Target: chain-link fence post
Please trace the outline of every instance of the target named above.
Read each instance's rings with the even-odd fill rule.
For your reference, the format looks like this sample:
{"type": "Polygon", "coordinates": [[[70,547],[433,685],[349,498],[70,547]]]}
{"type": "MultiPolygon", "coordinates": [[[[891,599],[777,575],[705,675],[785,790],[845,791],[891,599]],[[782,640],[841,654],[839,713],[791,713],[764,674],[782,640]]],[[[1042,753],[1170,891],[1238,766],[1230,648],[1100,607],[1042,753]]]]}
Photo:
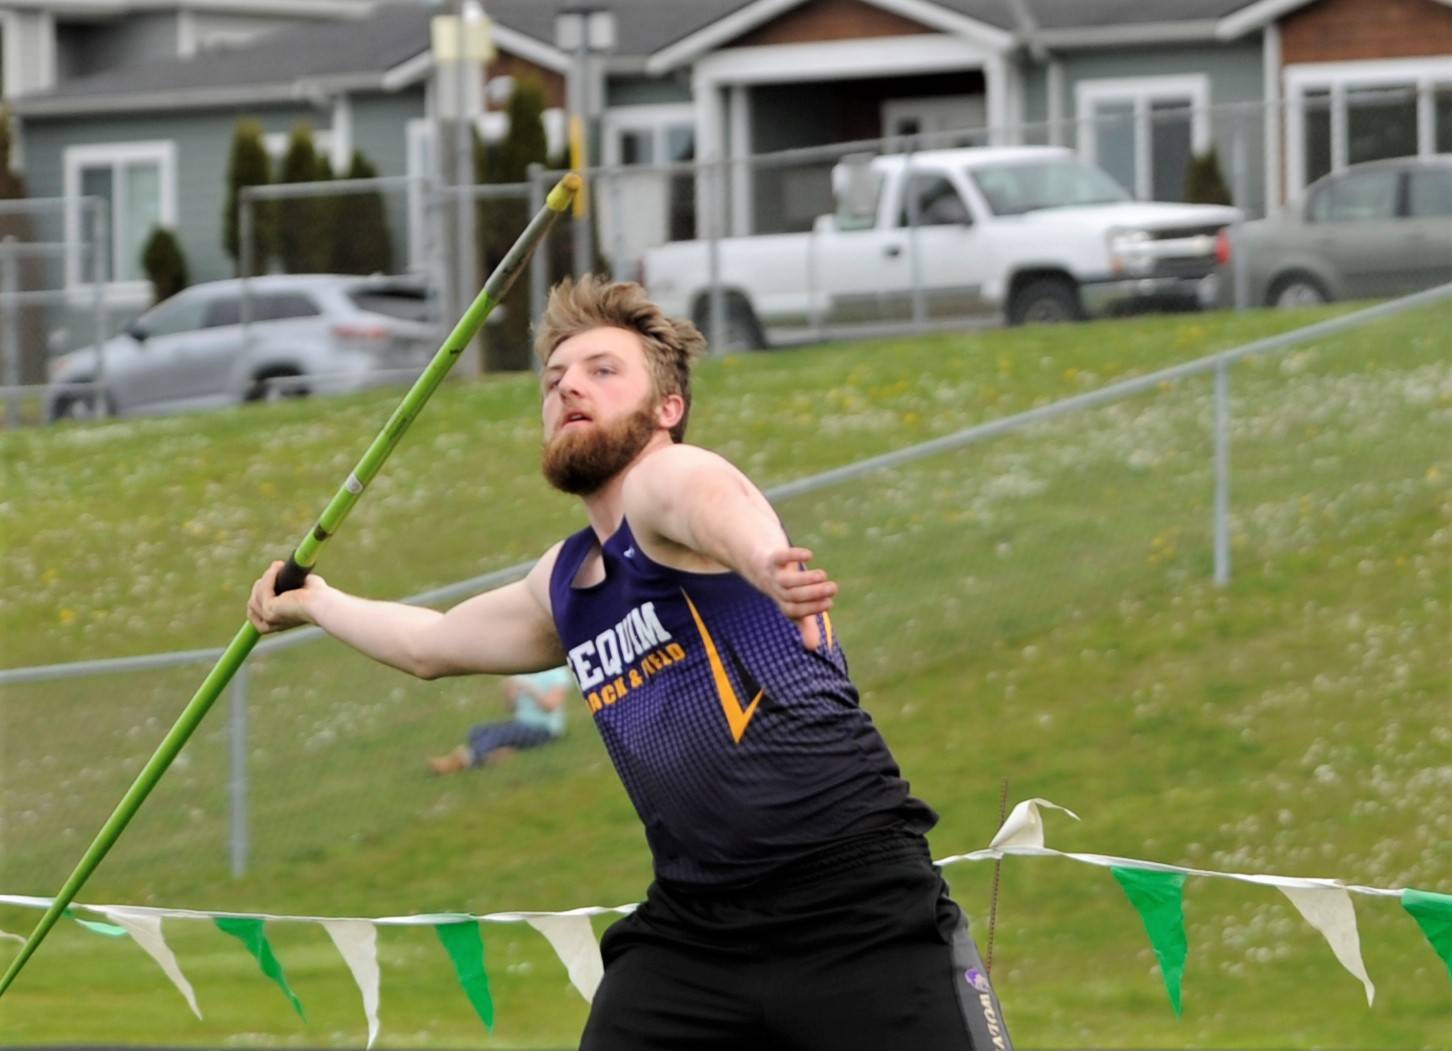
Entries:
{"type": "Polygon", "coordinates": [[[905,168],[903,184],[907,208],[909,229],[908,234],[910,262],[912,323],[915,330],[921,332],[926,328],[927,316],[924,277],[920,247],[919,228],[920,222],[919,197],[914,186],[914,151],[916,146],[915,137],[909,137],[906,144],[905,168]]]}
{"type": "Polygon", "coordinates": [[[710,161],[704,169],[706,194],[704,205],[708,236],[708,337],[710,354],[724,353],[726,333],[724,295],[721,280],[720,229],[723,218],[721,203],[724,186],[724,170],[718,162],[710,161]]]}
{"type": "Polygon", "coordinates": [[[251,280],[254,263],[253,246],[255,216],[253,199],[248,187],[243,187],[239,193],[239,262],[240,294],[239,317],[243,358],[246,362],[251,356],[252,315],[251,280]]]}
{"type": "MultiPolygon", "coordinates": [[[[1243,224],[1249,198],[1247,152],[1243,114],[1235,112],[1232,170],[1234,204],[1241,210],[1241,217],[1236,223],[1237,227],[1243,224]]],[[[1234,306],[1237,311],[1244,311],[1249,305],[1248,273],[1244,258],[1245,252],[1237,249],[1231,252],[1231,265],[1233,284],[1234,306]]],[[[1232,229],[1230,235],[1233,243],[1236,230],[1232,229]]]]}
{"type": "Polygon", "coordinates": [[[1230,474],[1229,451],[1229,422],[1228,363],[1222,358],[1216,362],[1214,373],[1215,424],[1214,453],[1215,482],[1213,535],[1214,549],[1214,584],[1223,587],[1228,585],[1230,577],[1230,555],[1228,522],[1230,474]]]}
{"type": "MultiPolygon", "coordinates": [[[[530,261],[530,315],[532,323],[543,316],[547,303],[550,267],[548,245],[532,254],[530,261]]],[[[537,214],[544,206],[548,189],[547,176],[544,166],[536,161],[527,166],[527,176],[529,187],[529,206],[531,214],[537,214]]],[[[529,356],[531,369],[536,372],[540,371],[541,364],[532,350],[529,356]]]]}
{"type": "Polygon", "coordinates": [[[4,324],[0,336],[0,358],[3,362],[3,382],[8,390],[6,401],[6,426],[12,430],[21,426],[20,397],[20,341],[19,318],[21,313],[17,294],[19,290],[17,240],[13,234],[7,234],[0,243],[0,303],[4,304],[4,324]]]}
{"type": "Polygon", "coordinates": [[[229,864],[232,878],[240,878],[245,872],[248,860],[249,843],[247,757],[248,717],[248,667],[244,664],[235,674],[230,687],[229,755],[230,759],[229,798],[229,864]]]}
{"type": "Polygon", "coordinates": [[[93,416],[109,415],[111,400],[108,395],[108,382],[105,344],[108,326],[105,287],[107,280],[107,261],[109,257],[109,211],[106,199],[92,198],[93,227],[93,297],[95,349],[97,358],[93,407],[93,416]]]}

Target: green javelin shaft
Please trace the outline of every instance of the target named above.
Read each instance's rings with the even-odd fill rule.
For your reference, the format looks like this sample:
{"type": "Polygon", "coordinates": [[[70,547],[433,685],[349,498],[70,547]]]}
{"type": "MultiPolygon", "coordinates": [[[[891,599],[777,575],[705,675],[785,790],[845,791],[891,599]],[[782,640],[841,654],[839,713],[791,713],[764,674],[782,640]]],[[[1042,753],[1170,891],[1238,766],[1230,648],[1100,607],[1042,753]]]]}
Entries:
{"type": "MultiPolygon", "coordinates": [[[[578,175],[568,174],[549,192],[545,206],[532,219],[363,456],[311,530],[293,552],[278,579],[278,592],[299,588],[314,565],[321,544],[333,535],[489,314],[508,291],[538,244],[570,203],[582,184],[578,175]]],[[[0,981],[1,997],[117,839],[261,637],[249,621],[241,628],[94,839],[0,981]]]]}

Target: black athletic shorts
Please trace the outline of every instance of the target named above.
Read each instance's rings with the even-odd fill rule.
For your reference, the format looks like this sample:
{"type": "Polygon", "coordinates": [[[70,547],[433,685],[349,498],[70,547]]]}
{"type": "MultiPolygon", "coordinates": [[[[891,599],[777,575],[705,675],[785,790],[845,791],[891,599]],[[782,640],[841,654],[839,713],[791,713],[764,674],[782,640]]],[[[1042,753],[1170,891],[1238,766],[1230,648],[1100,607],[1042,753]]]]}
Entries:
{"type": "Polygon", "coordinates": [[[610,927],[601,942],[605,968],[582,1039],[581,1051],[983,1051],[1012,1049],[1002,1014],[961,911],[953,903],[920,835],[886,831],[815,857],[747,890],[703,891],[653,883],[641,908],[610,927]]]}

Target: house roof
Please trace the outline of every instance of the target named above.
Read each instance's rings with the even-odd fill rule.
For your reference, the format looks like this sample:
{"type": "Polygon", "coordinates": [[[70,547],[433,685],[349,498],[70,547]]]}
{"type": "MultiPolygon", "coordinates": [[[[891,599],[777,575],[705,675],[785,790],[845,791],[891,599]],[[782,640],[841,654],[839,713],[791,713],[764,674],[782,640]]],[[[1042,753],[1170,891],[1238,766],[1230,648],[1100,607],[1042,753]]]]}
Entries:
{"type": "MultiPolygon", "coordinates": [[[[300,25],[273,32],[233,48],[212,50],[191,57],[151,62],[64,81],[50,92],[14,100],[14,109],[23,117],[148,109],[177,109],[315,98],[340,90],[393,89],[428,70],[429,20],[441,7],[416,0],[382,4],[368,17],[300,25]]],[[[861,0],[921,21],[933,29],[970,35],[1003,50],[1023,43],[1035,49],[1232,38],[1256,29],[1313,0],[861,0]]],[[[747,29],[787,12],[809,0],[602,0],[617,16],[617,45],[613,56],[620,65],[661,73],[690,61],[747,29]]],[[[567,70],[571,58],[554,47],[554,15],[579,0],[485,0],[499,47],[550,68],[567,70]]]]}
{"type": "Polygon", "coordinates": [[[18,113],[75,112],[82,101],[94,108],[100,100],[114,100],[136,109],[139,99],[170,99],[169,108],[190,104],[224,103],[225,97],[244,94],[248,100],[264,101],[308,96],[310,85],[320,89],[329,84],[378,82],[384,73],[429,48],[429,10],[415,5],[382,6],[368,18],[309,23],[271,32],[238,47],[207,50],[191,57],[147,62],[63,81],[51,92],[15,100],[18,113]]]}
{"type": "MultiPolygon", "coordinates": [[[[1251,31],[1258,30],[1316,0],[1255,0],[1235,5],[1241,9],[1224,18],[1216,34],[1224,39],[1230,39],[1251,31]]],[[[1433,0],[1446,6],[1452,6],[1452,0],[1433,0]]]]}

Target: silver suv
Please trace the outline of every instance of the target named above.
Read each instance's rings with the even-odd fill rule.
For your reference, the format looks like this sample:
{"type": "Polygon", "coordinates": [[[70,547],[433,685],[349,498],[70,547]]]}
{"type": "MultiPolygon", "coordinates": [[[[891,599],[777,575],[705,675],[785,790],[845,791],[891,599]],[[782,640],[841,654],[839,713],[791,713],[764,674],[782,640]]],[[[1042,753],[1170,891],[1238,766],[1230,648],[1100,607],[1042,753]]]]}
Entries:
{"type": "Polygon", "coordinates": [[[95,348],[80,349],[53,361],[47,413],[52,420],[93,416],[99,407],[114,415],[219,407],[247,401],[356,390],[386,379],[389,370],[421,370],[436,348],[436,329],[428,320],[431,305],[425,285],[415,278],[326,275],[272,275],[247,281],[249,325],[243,326],[243,281],[227,280],[195,285],[155,306],[102,346],[100,369],[95,348]],[[105,394],[73,385],[103,381],[105,394]]]}

